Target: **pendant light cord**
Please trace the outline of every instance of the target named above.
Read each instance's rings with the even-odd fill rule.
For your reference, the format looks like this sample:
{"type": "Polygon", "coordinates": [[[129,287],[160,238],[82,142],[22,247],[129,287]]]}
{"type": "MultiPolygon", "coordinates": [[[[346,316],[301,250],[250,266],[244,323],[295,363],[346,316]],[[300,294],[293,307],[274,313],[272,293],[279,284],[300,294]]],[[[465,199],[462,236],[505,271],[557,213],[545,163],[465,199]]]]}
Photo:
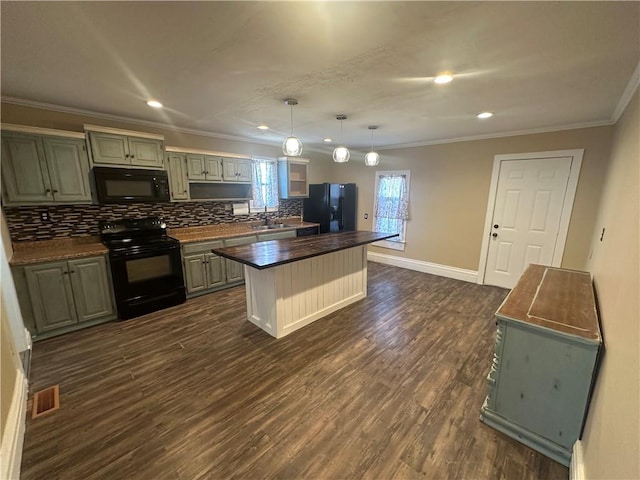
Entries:
{"type": "Polygon", "coordinates": [[[293,105],[290,105],[290,109],[291,123],[291,134],[289,135],[293,136],[293,129],[294,131],[293,122],[293,105]]]}

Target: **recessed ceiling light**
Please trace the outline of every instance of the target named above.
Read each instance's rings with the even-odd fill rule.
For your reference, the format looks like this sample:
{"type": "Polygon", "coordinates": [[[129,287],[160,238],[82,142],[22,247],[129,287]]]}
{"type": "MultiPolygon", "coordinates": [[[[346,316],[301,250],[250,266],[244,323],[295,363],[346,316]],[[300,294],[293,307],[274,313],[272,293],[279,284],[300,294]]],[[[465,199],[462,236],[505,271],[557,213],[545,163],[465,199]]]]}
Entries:
{"type": "Polygon", "coordinates": [[[434,83],[441,84],[445,84],[450,82],[453,80],[453,76],[449,74],[443,74],[436,76],[434,79],[434,83]]]}
{"type": "Polygon", "coordinates": [[[477,115],[477,118],[482,119],[484,119],[489,118],[493,116],[493,113],[491,112],[482,112],[477,115]]]}
{"type": "Polygon", "coordinates": [[[260,125],[256,127],[259,129],[262,130],[267,130],[270,128],[266,125],[260,125]]]}
{"type": "Polygon", "coordinates": [[[330,138],[324,138],[323,141],[327,143],[333,142],[332,141],[332,139],[330,138]]]}
{"type": "Polygon", "coordinates": [[[163,106],[163,104],[158,101],[154,100],[150,100],[146,102],[148,106],[152,107],[153,108],[162,108],[163,106]]]}

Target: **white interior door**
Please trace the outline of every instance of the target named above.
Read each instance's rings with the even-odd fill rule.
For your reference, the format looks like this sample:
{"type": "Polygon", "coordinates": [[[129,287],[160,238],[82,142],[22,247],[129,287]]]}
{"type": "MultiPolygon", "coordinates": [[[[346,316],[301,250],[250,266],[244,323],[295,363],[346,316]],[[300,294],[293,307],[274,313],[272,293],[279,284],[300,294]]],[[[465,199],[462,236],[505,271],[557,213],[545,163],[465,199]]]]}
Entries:
{"type": "Polygon", "coordinates": [[[495,201],[491,223],[484,281],[488,284],[509,288],[513,287],[524,270],[531,263],[551,265],[554,257],[572,163],[572,156],[563,157],[507,160],[500,162],[495,201]]]}

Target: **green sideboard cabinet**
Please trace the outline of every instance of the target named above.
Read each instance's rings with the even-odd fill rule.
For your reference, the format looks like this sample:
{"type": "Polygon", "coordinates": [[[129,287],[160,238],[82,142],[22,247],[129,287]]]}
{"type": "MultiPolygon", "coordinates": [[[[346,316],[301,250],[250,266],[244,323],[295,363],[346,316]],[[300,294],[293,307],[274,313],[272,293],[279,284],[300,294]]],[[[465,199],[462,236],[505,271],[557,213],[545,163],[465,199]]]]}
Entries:
{"type": "Polygon", "coordinates": [[[84,137],[84,134],[17,126],[18,131],[8,130],[11,126],[3,125],[2,136],[2,175],[4,203],[9,206],[52,204],[91,204],[91,192],[89,178],[89,164],[84,137]],[[30,130],[37,132],[42,131],[48,134],[29,133],[30,130]]]}
{"type": "Polygon", "coordinates": [[[13,268],[13,276],[25,324],[36,340],[116,318],[111,284],[105,255],[23,266],[13,268]]]}
{"type": "Polygon", "coordinates": [[[579,437],[586,415],[602,342],[590,273],[530,265],[496,313],[496,338],[493,359],[487,378],[488,393],[481,410],[481,421],[530,447],[567,466],[570,462],[573,445],[579,437]]]}

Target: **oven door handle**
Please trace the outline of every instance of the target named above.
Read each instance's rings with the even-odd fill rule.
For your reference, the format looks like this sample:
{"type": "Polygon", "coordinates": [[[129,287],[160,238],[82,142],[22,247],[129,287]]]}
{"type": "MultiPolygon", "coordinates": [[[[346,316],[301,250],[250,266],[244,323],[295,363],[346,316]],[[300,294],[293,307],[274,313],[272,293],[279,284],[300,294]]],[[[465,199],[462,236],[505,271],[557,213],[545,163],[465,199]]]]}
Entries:
{"type": "Polygon", "coordinates": [[[155,247],[137,247],[132,251],[113,251],[109,253],[110,258],[116,259],[125,258],[129,259],[140,258],[147,258],[155,256],[160,256],[166,254],[170,254],[174,251],[180,248],[179,244],[161,248],[155,247]]]}

